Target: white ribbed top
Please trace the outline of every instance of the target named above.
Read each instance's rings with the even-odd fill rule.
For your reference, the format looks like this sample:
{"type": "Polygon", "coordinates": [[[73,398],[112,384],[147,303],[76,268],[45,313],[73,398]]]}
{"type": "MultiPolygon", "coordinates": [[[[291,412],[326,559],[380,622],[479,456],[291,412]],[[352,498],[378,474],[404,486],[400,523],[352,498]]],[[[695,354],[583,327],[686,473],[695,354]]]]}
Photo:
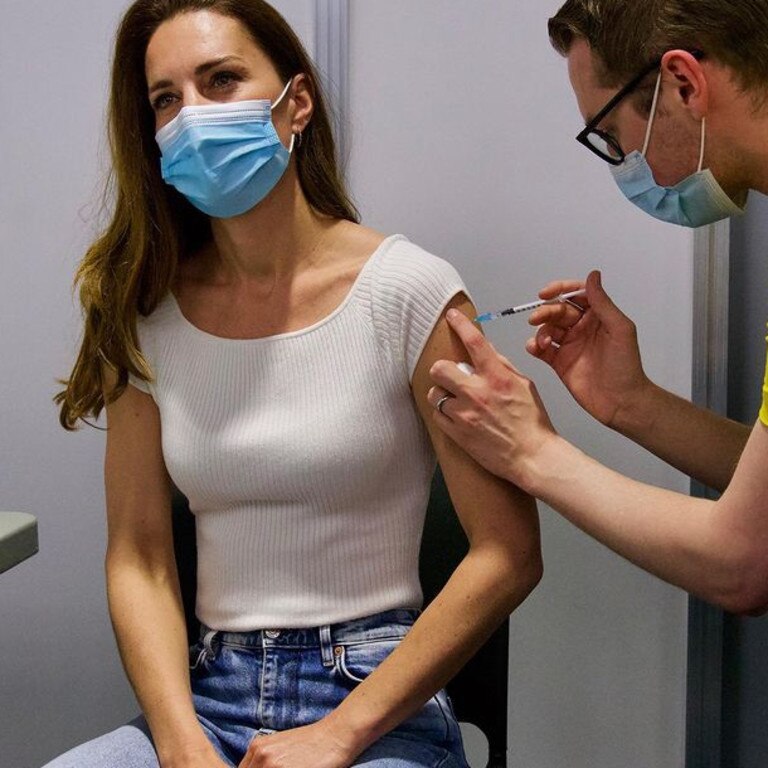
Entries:
{"type": "Polygon", "coordinates": [[[171,293],[150,317],[139,320],[139,341],[156,378],[151,385],[132,379],[131,383],[152,395],[161,413],[163,453],[171,478],[188,498],[197,521],[198,567],[197,617],[209,627],[228,631],[321,626],[397,608],[420,608],[422,599],[418,575],[418,553],[435,458],[410,390],[410,379],[431,331],[451,298],[466,290],[454,268],[397,235],[387,239],[368,260],[344,302],[326,318],[303,330],[255,340],[228,340],[205,333],[186,321],[171,293]]]}

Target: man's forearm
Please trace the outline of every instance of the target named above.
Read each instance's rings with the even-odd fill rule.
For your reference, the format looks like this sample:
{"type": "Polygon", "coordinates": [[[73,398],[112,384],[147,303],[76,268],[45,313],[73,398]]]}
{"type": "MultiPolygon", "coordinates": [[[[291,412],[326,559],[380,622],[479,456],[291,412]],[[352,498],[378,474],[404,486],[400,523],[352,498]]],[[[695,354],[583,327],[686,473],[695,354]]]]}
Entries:
{"type": "Polygon", "coordinates": [[[737,540],[724,537],[719,523],[717,503],[690,497],[637,482],[603,466],[580,451],[561,437],[554,436],[525,467],[523,487],[559,512],[571,522],[615,552],[647,571],[698,596],[732,610],[741,593],[743,576],[737,540]]]}
{"type": "Polygon", "coordinates": [[[615,429],[685,474],[718,491],[723,491],[728,485],[750,435],[751,428],[703,409],[653,384],[649,384],[644,396],[618,417],[615,429]]]}

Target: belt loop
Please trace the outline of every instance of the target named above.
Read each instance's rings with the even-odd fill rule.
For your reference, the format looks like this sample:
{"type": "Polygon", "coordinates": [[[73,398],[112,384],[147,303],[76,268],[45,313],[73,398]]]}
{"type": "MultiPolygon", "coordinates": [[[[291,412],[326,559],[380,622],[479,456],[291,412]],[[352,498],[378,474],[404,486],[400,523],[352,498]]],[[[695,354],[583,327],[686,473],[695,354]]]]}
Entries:
{"type": "Polygon", "coordinates": [[[320,644],[321,650],[322,662],[324,667],[334,667],[334,659],[330,624],[319,628],[320,644]]]}
{"type": "Polygon", "coordinates": [[[204,635],[203,642],[204,648],[203,652],[207,660],[212,660],[215,656],[215,650],[213,644],[217,634],[219,634],[215,631],[211,630],[204,635]]]}
{"type": "Polygon", "coordinates": [[[195,661],[189,668],[194,671],[199,668],[202,663],[211,661],[215,656],[215,651],[213,645],[213,641],[218,633],[211,630],[205,632],[201,642],[203,646],[198,655],[195,661]]]}

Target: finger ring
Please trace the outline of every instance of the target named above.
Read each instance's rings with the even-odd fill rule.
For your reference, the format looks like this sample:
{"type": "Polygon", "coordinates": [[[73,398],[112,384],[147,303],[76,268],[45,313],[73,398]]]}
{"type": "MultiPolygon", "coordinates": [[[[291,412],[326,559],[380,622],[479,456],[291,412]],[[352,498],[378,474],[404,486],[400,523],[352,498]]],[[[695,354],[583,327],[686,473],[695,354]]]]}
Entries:
{"type": "Polygon", "coordinates": [[[437,411],[439,411],[441,415],[446,415],[443,409],[446,402],[453,398],[451,395],[445,395],[438,401],[435,407],[437,411]]]}

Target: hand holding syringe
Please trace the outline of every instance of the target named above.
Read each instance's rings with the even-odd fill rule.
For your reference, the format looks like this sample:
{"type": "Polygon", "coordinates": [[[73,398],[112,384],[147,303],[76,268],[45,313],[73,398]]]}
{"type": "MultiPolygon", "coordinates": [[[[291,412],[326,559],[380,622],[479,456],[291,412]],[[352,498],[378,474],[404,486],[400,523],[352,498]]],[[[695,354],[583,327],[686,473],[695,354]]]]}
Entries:
{"type": "Polygon", "coordinates": [[[541,300],[501,311],[488,313],[482,315],[476,318],[475,322],[483,324],[505,317],[535,310],[542,306],[549,305],[566,303],[574,307],[582,313],[586,310],[571,299],[587,296],[585,289],[573,292],[562,294],[552,299],[545,300],[541,300]]]}

